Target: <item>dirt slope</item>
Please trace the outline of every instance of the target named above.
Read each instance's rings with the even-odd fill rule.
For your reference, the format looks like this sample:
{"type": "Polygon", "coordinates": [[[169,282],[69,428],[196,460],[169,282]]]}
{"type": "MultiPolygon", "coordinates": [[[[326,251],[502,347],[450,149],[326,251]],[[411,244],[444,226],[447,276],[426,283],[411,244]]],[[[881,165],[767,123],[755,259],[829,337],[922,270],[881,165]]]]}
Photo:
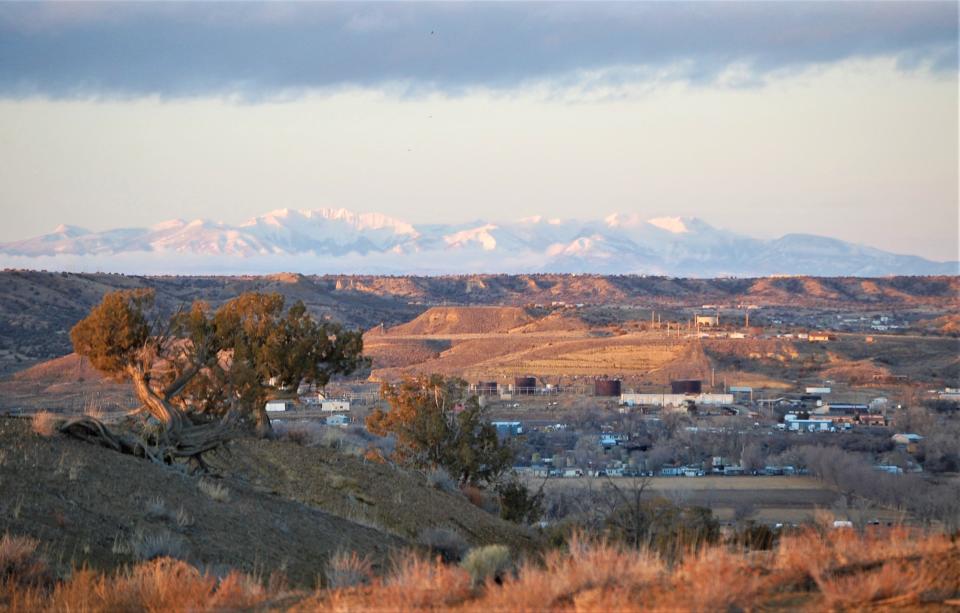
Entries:
{"type": "Polygon", "coordinates": [[[88,360],[81,359],[78,355],[72,353],[65,356],[37,364],[0,381],[0,410],[25,409],[36,409],[41,408],[53,411],[81,412],[89,407],[96,407],[103,411],[128,410],[138,405],[130,384],[118,383],[102,375],[91,366],[88,360]]]}
{"type": "Polygon", "coordinates": [[[526,334],[544,332],[583,332],[589,330],[591,326],[578,317],[558,311],[541,318],[535,320],[528,324],[510,330],[510,334],[526,334]]]}
{"type": "Polygon", "coordinates": [[[108,380],[92,366],[89,361],[81,358],[75,352],[65,356],[41,363],[13,375],[12,380],[20,382],[31,382],[45,385],[60,384],[70,380],[79,380],[88,379],[96,381],[104,381],[108,380]]]}
{"type": "Polygon", "coordinates": [[[240,481],[366,525],[371,525],[401,538],[413,540],[426,528],[443,527],[459,532],[471,545],[506,544],[519,549],[530,549],[536,545],[533,536],[528,529],[502,520],[472,505],[461,494],[450,494],[428,486],[422,476],[383,464],[370,462],[326,448],[300,446],[291,442],[245,439],[234,443],[229,454],[219,453],[209,458],[211,464],[240,481]]]}
{"type": "Polygon", "coordinates": [[[138,540],[137,534],[178,543],[188,561],[216,569],[232,567],[266,575],[282,569],[295,584],[312,587],[330,555],[340,549],[368,554],[382,567],[394,549],[408,545],[397,533],[417,533],[421,527],[447,522],[465,528],[476,542],[494,541],[505,525],[491,515],[483,518],[459,496],[427,489],[386,468],[338,461],[333,453],[308,453],[293,444],[264,441],[235,441],[225,461],[238,467],[218,481],[229,489],[229,501],[219,502],[199,490],[197,478],[172,469],[60,436],[43,438],[33,433],[27,420],[0,418],[0,531],[39,538],[48,555],[63,570],[82,563],[98,569],[112,569],[136,560],[125,545],[138,540]],[[358,505],[376,505],[384,518],[400,518],[389,532],[347,520],[319,507],[345,506],[350,498],[358,505]],[[175,515],[181,508],[189,517],[188,525],[179,526],[175,515]],[[151,514],[150,506],[159,506],[166,511],[151,514]]]}
{"type": "Polygon", "coordinates": [[[37,537],[63,571],[82,563],[98,569],[111,569],[137,560],[125,546],[143,536],[164,538],[178,545],[188,561],[218,569],[230,567],[265,575],[282,569],[296,585],[313,586],[329,557],[338,550],[358,551],[383,568],[394,550],[413,546],[423,529],[441,527],[457,531],[472,545],[502,543],[521,550],[531,550],[539,544],[530,530],[504,521],[471,505],[461,493],[451,494],[427,485],[423,476],[386,465],[372,463],[326,448],[304,447],[291,442],[241,438],[231,442],[227,449],[206,455],[218,483],[229,489],[229,501],[219,503],[200,490],[198,477],[58,435],[46,439],[33,433],[28,420],[0,417],[0,532],[37,537]],[[182,509],[190,519],[180,526],[175,516],[182,509]],[[164,513],[150,512],[159,500],[164,513]]]}
{"type": "Polygon", "coordinates": [[[390,328],[389,335],[434,335],[476,333],[492,333],[507,332],[512,329],[531,323],[533,319],[520,307],[433,307],[408,323],[390,328]]]}

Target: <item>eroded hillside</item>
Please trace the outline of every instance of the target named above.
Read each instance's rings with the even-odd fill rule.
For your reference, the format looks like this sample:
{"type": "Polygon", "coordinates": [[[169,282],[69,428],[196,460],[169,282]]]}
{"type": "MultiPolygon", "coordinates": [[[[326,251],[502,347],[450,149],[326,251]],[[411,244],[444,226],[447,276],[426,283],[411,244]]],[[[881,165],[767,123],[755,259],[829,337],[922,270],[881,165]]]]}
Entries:
{"type": "Polygon", "coordinates": [[[327,449],[305,447],[286,441],[239,439],[207,458],[215,468],[210,476],[200,477],[59,435],[44,437],[32,432],[29,420],[2,418],[0,428],[0,532],[30,536],[43,542],[49,559],[58,561],[64,572],[83,565],[108,571],[145,558],[154,550],[175,551],[177,556],[213,571],[229,567],[268,577],[274,570],[283,572],[296,585],[314,587],[329,558],[338,551],[357,551],[369,556],[377,568],[385,571],[391,555],[402,548],[416,546],[418,534],[429,528],[444,528],[460,534],[468,544],[507,543],[521,551],[536,546],[528,530],[507,523],[471,505],[464,496],[429,487],[421,476],[385,465],[374,464],[327,449]]]}
{"type": "MultiPolygon", "coordinates": [[[[215,306],[246,291],[280,292],[289,300],[303,300],[313,314],[365,329],[395,326],[414,319],[433,305],[521,306],[556,303],[598,305],[623,304],[661,309],[706,304],[750,304],[766,307],[862,310],[876,309],[921,310],[929,321],[960,310],[960,278],[954,276],[862,278],[778,277],[755,279],[689,279],[658,277],[543,274],[531,275],[477,275],[418,277],[277,274],[265,276],[214,277],[128,276],[113,274],[82,274],[8,270],[0,273],[0,373],[17,371],[37,362],[70,353],[69,331],[108,291],[145,287],[155,288],[160,306],[169,311],[198,299],[215,306]]],[[[490,322],[491,329],[523,323],[524,316],[516,311],[512,321],[490,322]]],[[[540,322],[541,329],[549,328],[551,322],[540,322]]],[[[568,329],[567,321],[559,327],[568,329]]]]}

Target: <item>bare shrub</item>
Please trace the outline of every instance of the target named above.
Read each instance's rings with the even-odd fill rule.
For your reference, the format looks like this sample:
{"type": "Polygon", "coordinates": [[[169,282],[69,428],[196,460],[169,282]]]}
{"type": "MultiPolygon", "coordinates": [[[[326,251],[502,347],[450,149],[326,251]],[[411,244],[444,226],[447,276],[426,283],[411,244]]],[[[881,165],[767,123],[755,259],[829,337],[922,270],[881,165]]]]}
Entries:
{"type": "Polygon", "coordinates": [[[496,515],[500,515],[500,506],[498,496],[494,493],[479,487],[473,484],[468,484],[461,485],[461,492],[471,504],[491,514],[496,515]]]}
{"type": "Polygon", "coordinates": [[[286,440],[304,446],[315,446],[321,444],[322,436],[323,426],[315,422],[297,422],[291,423],[281,422],[274,425],[274,432],[280,440],[286,440]]]}
{"type": "Polygon", "coordinates": [[[147,502],[146,508],[146,517],[153,520],[170,521],[174,520],[176,517],[172,511],[166,507],[165,501],[161,497],[156,497],[147,502]]]}
{"type": "Polygon", "coordinates": [[[422,531],[418,538],[418,542],[429,550],[432,555],[439,556],[444,562],[451,563],[459,562],[469,547],[468,543],[460,533],[449,529],[441,528],[429,528],[422,531]]]}
{"type": "Polygon", "coordinates": [[[368,447],[368,443],[376,439],[360,428],[324,427],[319,436],[319,444],[323,446],[338,450],[343,453],[357,457],[363,457],[368,447]]]}
{"type": "Polygon", "coordinates": [[[183,506],[180,506],[176,514],[175,518],[177,526],[181,528],[186,528],[194,525],[195,521],[187,512],[183,506]]]}
{"type": "Polygon", "coordinates": [[[304,428],[299,427],[297,428],[292,428],[286,431],[286,439],[299,445],[304,446],[308,445],[311,441],[310,433],[304,428]]]}
{"type": "Polygon", "coordinates": [[[505,576],[511,570],[512,562],[509,547],[502,545],[489,545],[470,550],[461,563],[462,567],[469,573],[474,584],[479,585],[491,579],[501,584],[505,576]]]}
{"type": "Polygon", "coordinates": [[[483,508],[483,493],[477,486],[467,484],[462,487],[462,493],[470,503],[479,508],[483,508]]]}
{"type": "Polygon", "coordinates": [[[131,542],[131,552],[134,557],[143,561],[147,561],[163,557],[182,559],[186,557],[186,546],[180,538],[167,531],[151,534],[137,534],[131,542]]]}
{"type": "Polygon", "coordinates": [[[445,469],[439,467],[429,470],[426,474],[426,481],[429,486],[435,489],[455,494],[460,492],[457,482],[453,479],[445,469]]]}
{"type": "Polygon", "coordinates": [[[61,420],[49,411],[42,410],[34,413],[31,422],[33,432],[44,437],[49,437],[55,434],[61,420]]]}
{"type": "Polygon", "coordinates": [[[325,575],[328,587],[333,588],[351,587],[368,583],[373,578],[372,564],[367,556],[360,556],[356,551],[348,553],[338,550],[331,558],[326,567],[325,575]]]}
{"type": "Polygon", "coordinates": [[[198,483],[198,489],[213,500],[219,502],[227,502],[229,499],[229,489],[221,484],[216,482],[205,479],[201,479],[198,483]]]}

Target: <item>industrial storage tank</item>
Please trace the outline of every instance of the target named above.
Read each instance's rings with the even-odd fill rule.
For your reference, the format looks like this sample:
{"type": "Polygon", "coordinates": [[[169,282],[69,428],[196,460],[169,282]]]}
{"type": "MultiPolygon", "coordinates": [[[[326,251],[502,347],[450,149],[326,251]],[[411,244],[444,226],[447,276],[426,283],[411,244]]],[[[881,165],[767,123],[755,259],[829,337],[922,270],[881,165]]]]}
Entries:
{"type": "Polygon", "coordinates": [[[515,377],[514,392],[517,394],[524,394],[531,395],[535,393],[537,384],[535,377],[515,377]]]}
{"type": "Polygon", "coordinates": [[[698,394],[702,393],[702,384],[700,380],[678,380],[674,381],[671,381],[671,388],[672,394],[698,394]]]}
{"type": "Polygon", "coordinates": [[[619,397],[621,394],[621,381],[618,379],[596,379],[594,392],[595,396],[614,397],[619,397]]]}
{"type": "Polygon", "coordinates": [[[496,395],[498,392],[498,386],[497,382],[493,381],[480,381],[477,385],[477,393],[480,395],[496,395]]]}

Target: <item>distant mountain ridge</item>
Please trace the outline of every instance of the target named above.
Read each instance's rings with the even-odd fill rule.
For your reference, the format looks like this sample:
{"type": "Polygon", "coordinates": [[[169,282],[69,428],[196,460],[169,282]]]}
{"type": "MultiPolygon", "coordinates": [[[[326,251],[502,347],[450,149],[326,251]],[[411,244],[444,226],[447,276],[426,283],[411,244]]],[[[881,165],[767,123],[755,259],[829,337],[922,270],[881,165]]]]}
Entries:
{"type": "Polygon", "coordinates": [[[59,225],[53,232],[29,239],[0,244],[0,263],[6,267],[39,267],[77,271],[101,270],[114,272],[239,274],[289,270],[305,273],[432,274],[547,272],[551,273],[642,274],[701,277],[785,274],[873,276],[959,274],[960,262],[935,262],[916,256],[900,255],[827,237],[792,233],[773,240],[761,240],[714,227],[697,218],[679,217],[642,218],[635,214],[613,214],[598,220],[559,220],[537,216],[510,222],[477,221],[459,224],[413,224],[378,213],[358,213],[344,209],[293,210],[280,208],[235,226],[203,219],[166,221],[147,228],[125,228],[96,232],[73,226],[59,225]]]}

